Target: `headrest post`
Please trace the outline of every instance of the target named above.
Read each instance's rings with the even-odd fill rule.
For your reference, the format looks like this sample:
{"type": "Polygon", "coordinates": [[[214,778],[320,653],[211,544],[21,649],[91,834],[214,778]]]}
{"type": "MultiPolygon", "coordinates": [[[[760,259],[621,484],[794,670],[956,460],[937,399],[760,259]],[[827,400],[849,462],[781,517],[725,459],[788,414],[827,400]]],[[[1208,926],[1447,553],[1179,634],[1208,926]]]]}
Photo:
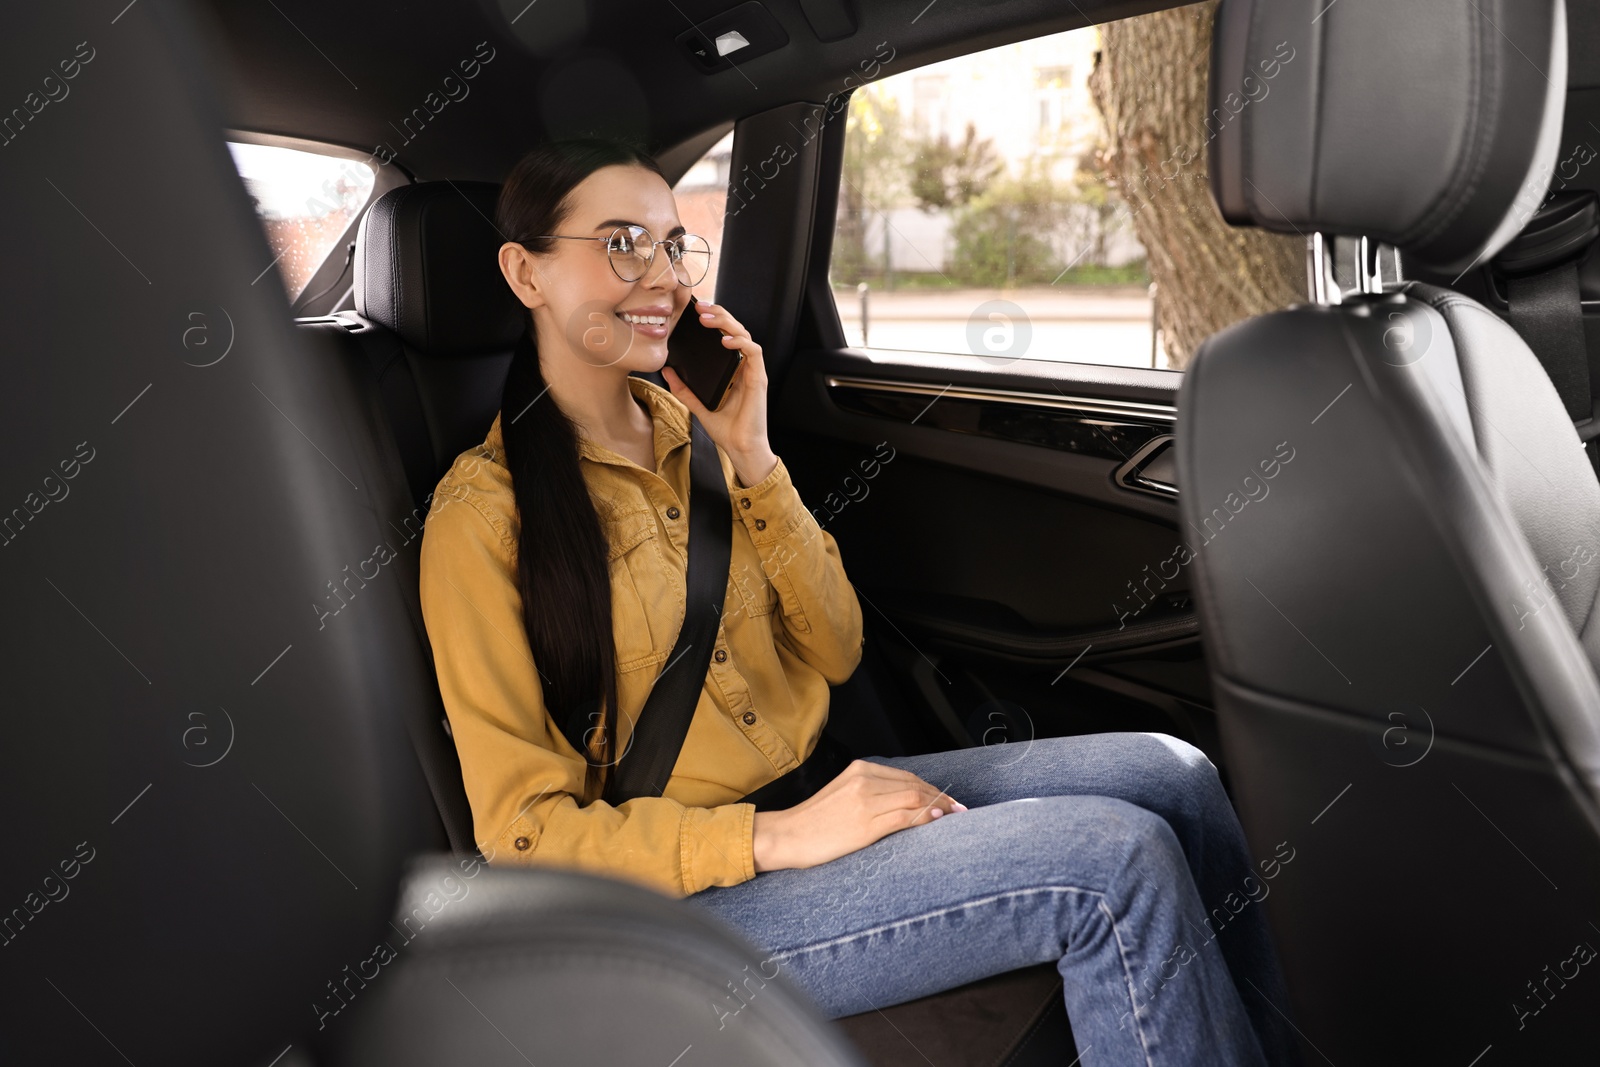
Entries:
{"type": "Polygon", "coordinates": [[[1356,241],[1358,286],[1361,293],[1381,295],[1384,291],[1381,263],[1381,245],[1363,236],[1356,241]]]}
{"type": "Polygon", "coordinates": [[[1328,237],[1319,230],[1307,237],[1307,258],[1308,296],[1313,303],[1319,306],[1333,306],[1342,303],[1342,291],[1335,278],[1328,237]]]}

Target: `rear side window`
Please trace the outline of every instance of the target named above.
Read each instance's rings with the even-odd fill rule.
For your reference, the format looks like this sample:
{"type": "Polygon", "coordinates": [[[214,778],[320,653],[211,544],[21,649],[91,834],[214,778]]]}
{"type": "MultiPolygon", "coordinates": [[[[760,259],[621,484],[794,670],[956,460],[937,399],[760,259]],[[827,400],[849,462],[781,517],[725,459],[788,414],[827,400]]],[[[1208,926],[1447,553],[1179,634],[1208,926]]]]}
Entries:
{"type": "Polygon", "coordinates": [[[277,269],[291,302],[296,299],[371,197],[376,177],[371,167],[361,161],[298,149],[234,142],[227,142],[237,169],[254,203],[275,259],[261,269],[277,269]]]}
{"type": "MultiPolygon", "coordinates": [[[[892,51],[880,50],[876,72],[850,94],[829,277],[847,345],[968,355],[992,368],[1020,359],[1182,369],[1203,337],[1240,319],[1304,298],[1304,241],[1226,227],[1209,198],[1205,151],[1215,129],[1232,115],[1206,116],[1206,89],[1213,4],[1198,4],[1000,46],[913,69],[898,69],[892,51]]],[[[1251,99],[1309,69],[1289,51],[1266,54],[1251,99]]]]}
{"type": "Polygon", "coordinates": [[[713,252],[706,277],[693,288],[697,299],[713,302],[721,257],[724,217],[728,196],[728,182],[734,133],[732,129],[685,172],[673,188],[680,219],[687,232],[703,236],[708,242],[713,252]]]}

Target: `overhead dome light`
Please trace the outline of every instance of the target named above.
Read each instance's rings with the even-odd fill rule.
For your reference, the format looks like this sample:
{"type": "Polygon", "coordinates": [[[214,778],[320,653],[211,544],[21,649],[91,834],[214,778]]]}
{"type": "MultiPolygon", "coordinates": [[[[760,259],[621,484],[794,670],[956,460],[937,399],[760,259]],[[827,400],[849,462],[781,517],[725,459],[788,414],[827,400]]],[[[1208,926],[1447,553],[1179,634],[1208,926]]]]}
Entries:
{"type": "Polygon", "coordinates": [[[788,34],[760,0],[746,0],[731,9],[688,28],[673,38],[690,62],[703,73],[711,75],[728,70],[783,47],[789,43],[788,34]]]}
{"type": "Polygon", "coordinates": [[[716,36],[715,43],[718,55],[726,55],[741,48],[747,47],[750,43],[738,30],[731,30],[716,36]]]}

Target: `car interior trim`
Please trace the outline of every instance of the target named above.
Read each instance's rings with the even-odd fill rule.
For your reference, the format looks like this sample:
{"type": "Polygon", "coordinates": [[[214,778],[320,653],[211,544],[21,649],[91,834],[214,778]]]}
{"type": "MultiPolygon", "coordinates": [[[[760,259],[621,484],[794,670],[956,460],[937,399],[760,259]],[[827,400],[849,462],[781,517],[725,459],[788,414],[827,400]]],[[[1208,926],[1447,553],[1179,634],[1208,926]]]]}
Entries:
{"type": "Polygon", "coordinates": [[[1114,472],[1113,477],[1118,484],[1126,488],[1175,498],[1179,493],[1175,472],[1172,468],[1175,458],[1173,447],[1176,440],[1175,435],[1167,434],[1151,439],[1114,472]],[[1171,480],[1161,475],[1171,473],[1171,480]]]}
{"type": "Polygon", "coordinates": [[[828,375],[825,380],[830,390],[838,389],[912,393],[952,399],[975,400],[1065,410],[1087,415],[1105,415],[1149,421],[1170,423],[1176,420],[1176,408],[1171,405],[1039,393],[995,388],[946,386],[881,379],[828,375]]]}

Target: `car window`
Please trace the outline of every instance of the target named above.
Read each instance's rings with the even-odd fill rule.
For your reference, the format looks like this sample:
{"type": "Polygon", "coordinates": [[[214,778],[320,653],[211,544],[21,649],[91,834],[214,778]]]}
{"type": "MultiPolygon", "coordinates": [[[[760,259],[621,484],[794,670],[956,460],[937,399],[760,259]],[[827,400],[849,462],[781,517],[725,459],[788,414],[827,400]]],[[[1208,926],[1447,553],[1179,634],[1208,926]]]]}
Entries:
{"type": "Polygon", "coordinates": [[[276,268],[291,301],[295,300],[370,199],[375,183],[374,169],[358,160],[297,149],[229,141],[228,146],[245,187],[252,198],[266,234],[276,268]]]}
{"type": "Polygon", "coordinates": [[[681,222],[687,231],[704,237],[710,244],[712,253],[707,275],[694,289],[697,299],[713,301],[721,256],[724,215],[728,196],[728,182],[734,133],[731,129],[679,178],[673,189],[681,222]]]}
{"type": "MultiPolygon", "coordinates": [[[[1212,5],[1202,4],[1020,42],[897,73],[887,61],[882,75],[853,90],[849,103],[829,276],[847,345],[964,354],[997,366],[1019,358],[1180,369],[1205,335],[1243,318],[1304,298],[1304,241],[1229,229],[1217,214],[1207,188],[1205,149],[1223,117],[1205,115],[1212,5]]],[[[1294,57],[1275,53],[1242,101],[1262,98],[1294,57]]]]}

